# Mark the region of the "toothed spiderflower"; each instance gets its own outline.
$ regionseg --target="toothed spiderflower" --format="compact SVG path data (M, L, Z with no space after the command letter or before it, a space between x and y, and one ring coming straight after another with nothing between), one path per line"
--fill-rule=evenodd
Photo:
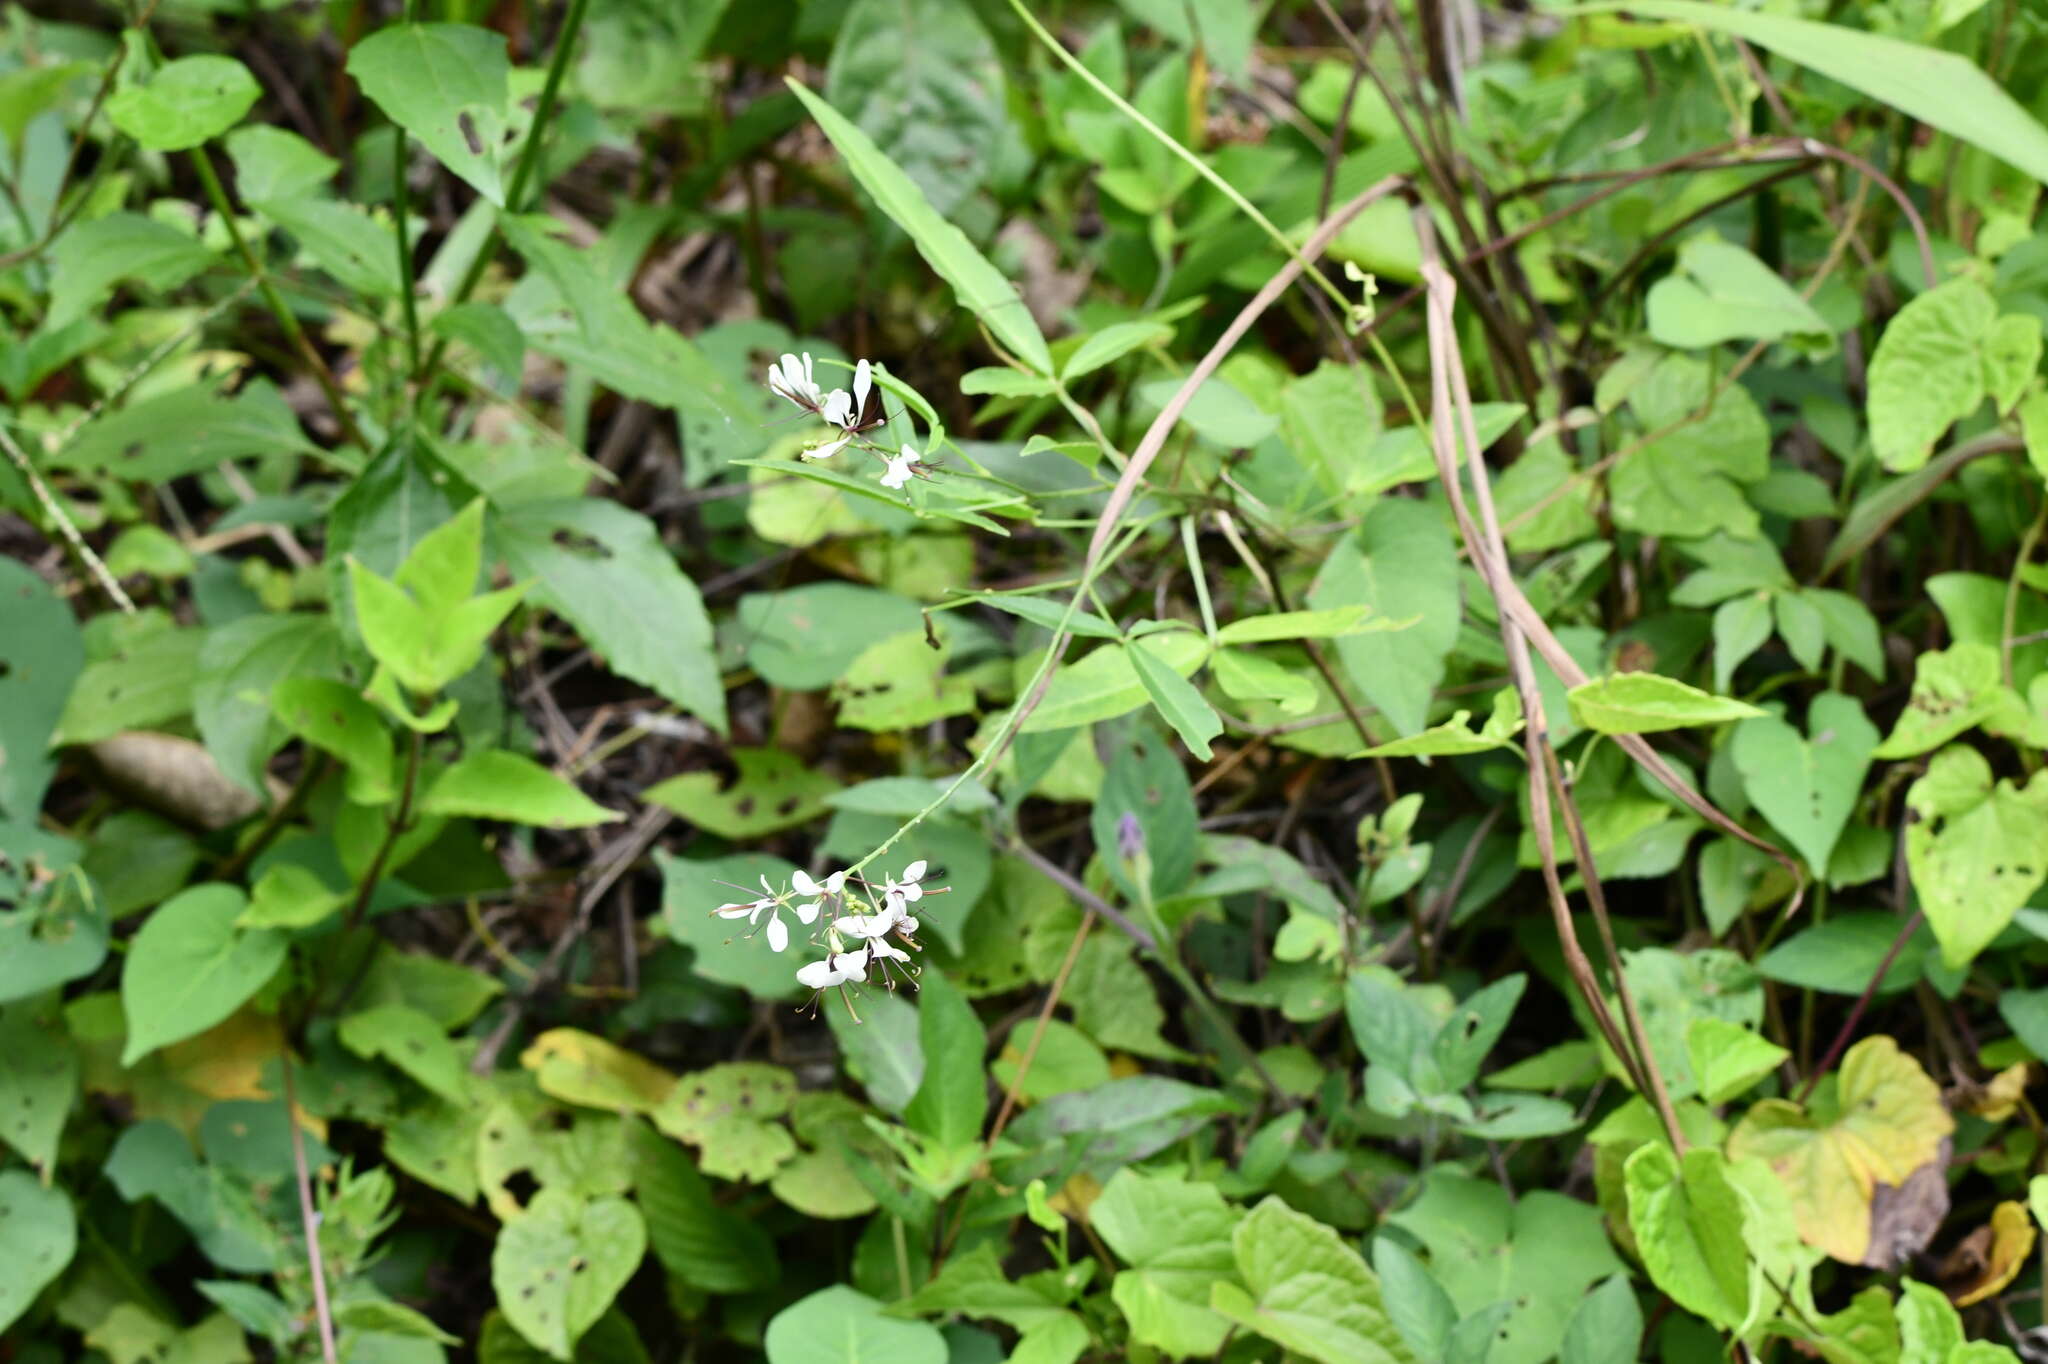
M933 894L945 894L949 887L923 885L930 865L921 858L904 867L900 875L871 881L843 870L818 878L803 870L792 871L789 888L778 890L765 876L760 879L761 896L717 906L711 913L724 919L743 919L764 931L771 949L780 953L789 945L790 933L780 914L786 909L805 925L817 925L808 940L825 951L824 959L797 967L796 980L813 991L813 1005L825 990L837 989L851 1012L856 990L878 971L892 990L899 979L912 985L919 973L914 954L923 949L916 936L920 921L909 913L910 906Z
M807 352L800 356L785 353L776 365L771 366L767 383L772 392L811 412L822 412L826 399L815 380L812 356Z
M760 882L764 895L754 900L724 904L712 912L719 917L729 919L746 918L751 926L758 926L763 913L768 916L765 932L771 950L781 953L789 942L788 928L780 919L779 912L788 896L776 893L763 875ZM820 910L820 902L814 901L810 903L790 906L792 912L806 925L817 920Z
M882 486L893 490L903 488L913 476L919 456L915 448L906 442L894 456L885 457L886 470L879 481Z
M924 890L919 883L927 872L928 863L921 859L910 863L904 870L900 881L893 878L886 880L884 890L884 900L889 910L900 918L907 917L907 905L923 898Z
M864 948L856 951L830 954L823 960L810 963L798 969L795 976L800 983L816 991L865 981L870 951Z

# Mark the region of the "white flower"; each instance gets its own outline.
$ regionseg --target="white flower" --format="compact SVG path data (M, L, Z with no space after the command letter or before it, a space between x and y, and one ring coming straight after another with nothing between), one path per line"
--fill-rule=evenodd
M907 443L901 447L896 455L886 458L886 470L879 481L882 486L892 489L899 489L906 485L913 475L913 467L918 461L918 451Z
M841 421L841 425L851 427L858 423L865 409L872 386L872 368L868 360L860 359L855 368L847 420Z
M799 895L811 897L807 903L792 905L792 911L807 925L816 920L823 905L841 894L845 879L843 870L828 876L823 883L815 882L805 871L797 870L792 879L795 892Z
M802 453L806 458L821 459L830 458L840 452L853 438L851 432L846 432L815 447L805 449Z
M918 883L927 872L927 862L921 858L905 868L901 880L891 878L886 881L884 891L885 902L890 913L898 919L907 919L907 905L921 899L925 891ZM910 930L914 932L915 924L914 919L910 924Z
M839 388L827 396L821 408L821 414L828 423L844 428L850 428L854 423L858 411L847 391Z
M807 351L800 357L785 353L778 364L770 368L768 384L771 391L808 410L819 411L823 401L821 391L813 376L813 360Z
M864 940L873 940L882 938L894 930L901 921L901 916L891 912L885 912L869 915L854 914L840 917L833 923L833 930L844 936Z
M796 977L799 983L818 991L852 982L865 982L870 950L863 949L854 952L833 954L821 961L810 963L796 971Z
M718 907L712 912L719 917L729 919L746 918L751 926L758 925L761 916L764 912L769 916L765 931L771 950L780 953L787 945L789 936L787 928L780 919L778 911L783 898L775 892L764 875L761 880L764 897L750 901L729 903ZM810 912L806 915L801 908L796 910L807 924L816 917L817 908L814 904L806 907Z

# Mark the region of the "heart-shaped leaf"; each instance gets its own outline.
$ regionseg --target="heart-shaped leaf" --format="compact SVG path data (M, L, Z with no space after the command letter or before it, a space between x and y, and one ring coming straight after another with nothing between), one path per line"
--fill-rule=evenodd
M5 1331L29 1308L36 1298L68 1265L76 1249L76 1218L69 1198L62 1190L42 1187L33 1174L19 1168L0 1173L0 1261L9 1267L0 1278L0 1331Z
M638 1266L646 1250L646 1227L638 1210L624 1198L606 1197L585 1201L561 1189L547 1188L536 1194L526 1213L504 1226L492 1256L493 1284L505 1316L528 1341L559 1360L571 1360L576 1340L602 1316Z
M1816 873L1825 872L1833 849L1851 813L1880 737L1855 699L1829 691L1816 698L1808 711L1808 738L1780 717L1769 716L1746 720L1735 731L1732 753L1749 799L1788 840Z

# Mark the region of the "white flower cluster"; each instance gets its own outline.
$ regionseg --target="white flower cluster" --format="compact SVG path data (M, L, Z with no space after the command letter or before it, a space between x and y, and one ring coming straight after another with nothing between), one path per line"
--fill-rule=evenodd
M920 924L909 908L930 893L944 893L949 887L926 888L921 883L929 868L923 859L907 865L899 878L886 878L881 885L856 877L850 890L848 873L836 872L819 882L801 869L794 873L790 888L778 892L764 876L760 879L761 897L721 905L712 913L727 920L747 919L751 929L760 929L764 919L769 948L779 953L789 945L790 931L780 916L785 908L805 926L819 924L810 941L824 947L827 955L796 970L796 980L818 993L837 987L850 1003L849 988L866 982L871 971L880 972L892 989L898 974L908 983L918 973L910 954L921 949L914 936Z
M785 354L770 368L767 384L771 391L823 420L834 432L827 440L802 452L810 458L831 458L869 432L887 423L878 407L870 409L870 400L877 397L871 363L864 358L855 365L851 391L842 388L825 393L815 379L812 356L806 352L801 355ZM880 481L885 488L902 489L912 477L930 478L929 466L922 462L919 451L907 441L892 455L862 440L859 445L883 461L885 468Z

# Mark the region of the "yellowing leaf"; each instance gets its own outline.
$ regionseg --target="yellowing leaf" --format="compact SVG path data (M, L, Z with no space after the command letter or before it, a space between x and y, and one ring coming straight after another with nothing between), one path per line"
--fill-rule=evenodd
M1963 1107L1973 1114L1995 1122L2001 1122L2011 1117L2016 1110L2028 1083L2031 1063L2022 1061L2004 1069L1983 1086L1974 1086L1963 1102Z
M1966 1307L1994 1296L2014 1280L2035 1245L2037 1232L2024 1204L2017 1201L2003 1201L1994 1209L1990 1223L1972 1232L1950 1255L1944 1265L1943 1278L1949 1282L1949 1295L1957 1307ZM1951 1274L1956 1267L1965 1271L1961 1277Z
M647 1112L659 1107L676 1085L676 1078L664 1069L601 1038L573 1028L555 1028L541 1034L521 1055L521 1065L534 1072L541 1091L564 1102L592 1108Z
M1869 1247L1871 1222L1870 1205L1877 1184L1902 1185L1913 1172L1937 1156L1942 1139L1952 1133L1955 1124L1941 1102L1939 1089L1917 1061L1901 1052L1892 1038L1878 1035L1850 1048L1838 1074L1821 1083L1806 1111L1787 1100L1759 1101L1730 1134L1727 1153L1735 1160L1753 1156L1769 1163L1789 1190L1801 1238L1845 1263L1860 1263Z

